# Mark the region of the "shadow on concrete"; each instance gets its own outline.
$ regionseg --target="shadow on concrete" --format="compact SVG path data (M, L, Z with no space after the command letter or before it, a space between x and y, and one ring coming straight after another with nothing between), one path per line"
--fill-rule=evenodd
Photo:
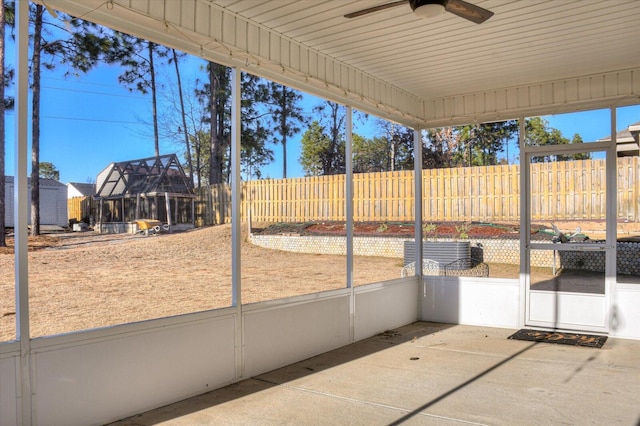
M458 392L490 373L510 362L527 352L540 343L534 342L528 346L488 368L457 386L424 404L410 413L391 423L390 426L399 425L409 420L423 411Z
M490 331L483 328L426 322L416 322L331 351L183 401L140 414L112 424L134 426L165 424L181 425L202 424L367 424L388 425L460 422L472 423L539 424L579 423L585 413L597 424L619 423L637 424L638 342L610 339L603 350L537 342L514 342L506 339L507 330ZM424 357L428 362L408 365ZM559 408L568 406L572 407L569 413Z
M419 323L420 327L415 327L410 331L389 330L372 337L266 373L178 402L141 414L136 415L108 424L114 426L136 426L151 425L166 422L238 399L246 397L254 393L261 392L322 371L339 366L407 342L454 327L456 324L432 323Z

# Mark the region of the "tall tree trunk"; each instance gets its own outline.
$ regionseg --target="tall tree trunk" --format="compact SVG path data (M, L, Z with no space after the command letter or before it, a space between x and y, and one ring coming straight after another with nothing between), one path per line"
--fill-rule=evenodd
M287 94L285 85L282 85L282 103L281 126L282 141L283 151L283 179L287 179L287 153L286 149L287 139L287 131L286 127L287 115Z
M192 161L192 155L187 127L182 87L177 54L175 50L176 49L172 49L173 59L175 66L177 80L178 90L184 134L185 141L186 155L187 166L190 171L190 180L193 188L194 184L194 173Z
M152 99L152 111L154 130L154 142L155 156L158 157L160 156L159 143L158 118L157 117L157 96L155 76L154 57L154 43L148 41L148 48L150 72L151 83Z
M399 137L396 126L392 125L390 138L391 142L390 153L390 164L389 171L396 171L396 157L398 141L398 137Z
M197 132L195 137L194 139L196 159L197 187L200 188L201 186L202 175L201 153L201 149L200 136Z
M220 94L217 99L218 105L217 109L218 115L218 124L217 128L220 145L218 152L218 162L220 166L220 183L225 182L230 182L231 156L231 151L230 134L226 139L224 134L225 122L226 90L229 86L229 81L227 77L227 70L225 66L217 65L216 68ZM227 150L227 159L226 176L224 173L225 169L224 164L225 155L225 150Z
M39 157L40 127L40 80L42 31L44 7L41 5L36 5L36 9L34 25L34 34L32 68L33 78L32 111L32 140L31 187L31 235L34 236L40 235L40 208L39 185L39 170L40 166Z
M5 47L4 43L5 29L4 0L0 0L0 247L6 247L5 230L5 181L5 105L4 101L5 95Z
M397 144L395 138L393 138L391 143L390 164L390 171L395 171L396 167L396 152Z
M339 173L338 156L337 148L338 144L339 130L339 105L336 103L330 103L331 111L331 118L332 122L331 133L331 147L329 157L329 165L330 169L329 174L335 174Z
M209 184L216 184L222 182L221 163L221 138L219 137L218 126L218 116L219 80L216 71L216 64L210 62L209 65L210 109L211 109L210 115L211 117L210 122L211 126L210 131L210 155L209 178Z

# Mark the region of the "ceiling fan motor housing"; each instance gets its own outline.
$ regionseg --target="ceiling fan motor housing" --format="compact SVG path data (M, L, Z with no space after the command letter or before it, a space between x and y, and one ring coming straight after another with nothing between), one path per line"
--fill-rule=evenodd
M478 24L482 23L493 16L493 12L462 0L398 0L388 3L379 5L343 15L346 18L354 18L403 5L409 4L415 16L424 19L430 19L440 15L446 11L475 23Z
M410 0L410 6L413 12L414 11L418 8L418 7L426 5L434 4L443 6L444 7L446 6L447 0Z

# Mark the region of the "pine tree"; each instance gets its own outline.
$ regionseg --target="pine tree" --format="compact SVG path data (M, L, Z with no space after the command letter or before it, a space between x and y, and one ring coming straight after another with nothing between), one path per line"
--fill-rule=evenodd
M175 67L180 107L180 112L182 124L184 131L185 155L187 163L186 168L189 172L190 181L193 188L194 184L193 167L192 156L192 150L190 144L190 139L188 131L182 86L182 82L179 64L179 56L175 49L171 49L172 56L169 60L169 63L173 63Z
M241 167L249 180L253 177L260 178L262 177L260 168L274 160L273 151L267 147L267 141L272 136L272 132L268 127L263 125L262 118L270 112L263 113L265 103L269 100L269 93L268 86L263 79L249 73L243 72L241 82L242 99L241 104Z
M5 96L5 46L4 42L5 38L5 7L4 0L0 0L0 247L6 247L5 228L5 178L5 104L4 100Z
M225 132L225 126L227 111L227 106L230 95L229 91L230 71L227 67L210 62L207 67L208 69L209 81L207 93L210 113L208 118L210 125L209 164L209 184L216 184L224 182L224 160L225 146L228 139L228 132Z
M39 196L40 142L40 104L41 86L40 82L42 69L51 70L60 64L68 65L77 72L86 73L95 66L105 53L112 48L111 44L112 38L102 27L86 21L64 16L65 25L59 25L60 19L56 13L51 10L53 21L45 19L45 8L42 4L32 5L30 12L30 19L33 25L33 39L31 63L32 83L32 129L31 216L31 235L40 235L40 200Z
M152 115L154 146L155 157L160 157L160 148L157 104L158 85L156 78L156 56L160 58L166 58L169 53L167 48L150 41L115 31L113 47L106 56L107 63L116 63L121 65L126 69L118 78L119 82L123 84L131 91L135 90L145 95L151 93L152 107Z
M327 153L330 149L331 143L329 136L325 133L324 129L317 120L311 123L303 135L301 141L301 154L299 159L306 176L317 176L329 174L326 168L327 162L325 158Z
M283 178L287 178L287 139L293 136L300 131L300 125L306 124L306 119L302 113L302 109L299 104L302 97L300 93L282 84L271 82L269 85L269 111L275 125L275 129L274 133L279 136L274 138L274 142L282 145L283 151Z

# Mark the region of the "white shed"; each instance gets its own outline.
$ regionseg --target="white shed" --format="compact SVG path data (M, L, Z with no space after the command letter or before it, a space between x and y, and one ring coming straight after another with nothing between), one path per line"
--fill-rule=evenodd
M64 227L68 226L67 207L67 186L62 183L52 179L41 178L39 183L40 185L40 219L41 225L55 225ZM14 176L5 176L5 227L14 227ZM30 203L29 205L29 224L30 222ZM29 178L29 188L31 187ZM31 197L29 189L29 199Z
M66 196L70 199L76 197L84 197L93 195L95 192L95 184L89 183L83 183L71 182L67 184L68 191Z

